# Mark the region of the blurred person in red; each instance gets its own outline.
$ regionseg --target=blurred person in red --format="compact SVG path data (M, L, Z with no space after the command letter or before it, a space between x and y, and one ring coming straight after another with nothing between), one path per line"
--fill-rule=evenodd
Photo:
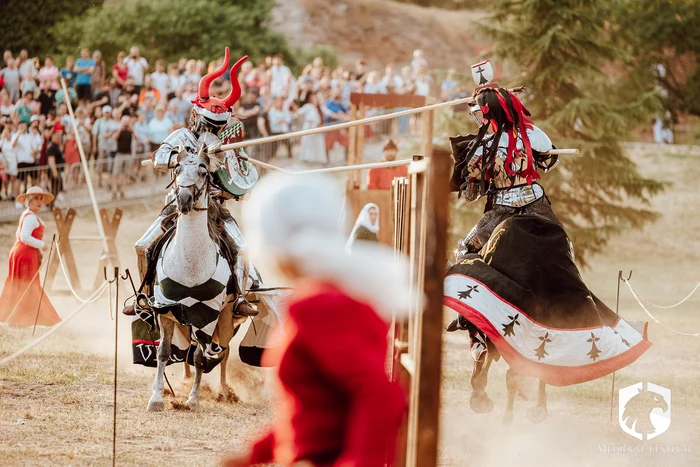
M393 167L373 168L368 170L367 185L367 190L387 190L391 189L392 180L397 177L406 177L408 174L408 169L406 165ZM388 162L396 160L398 149L393 140L389 140L385 145L383 149L383 161Z
M26 193L17 197L17 201L23 204L27 208L21 215L16 235L16 241L10 253L8 263L8 275L0 297L0 322L22 326L32 326L35 322L39 325L51 326L61 321L49 299L42 290L39 278L39 270L42 260L41 251L47 250L48 246L43 240L45 225L38 215L42 205L53 202L53 196L45 191L40 187L36 186L28 189Z
M387 335L392 310L408 310L411 297L405 260L394 260L393 250L381 245L369 243L358 245L350 255L345 250L346 240L339 222L342 209L342 193L332 180L313 176L286 177L272 173L261 180L244 209L245 224L250 234L250 253L268 274L275 275L296 288L287 305L287 319L278 345L265 351L262 358L266 365L277 365L277 396L276 419L271 428L245 453L225 459L221 464L227 467L246 466L274 462L286 466L380 467L386 465L393 453L398 429L405 411L405 393L386 375Z

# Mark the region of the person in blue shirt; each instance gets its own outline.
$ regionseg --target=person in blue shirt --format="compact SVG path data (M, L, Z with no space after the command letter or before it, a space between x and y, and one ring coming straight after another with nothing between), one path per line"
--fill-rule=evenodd
M60 70L61 77L66 80L66 84L68 88L74 88L76 79L76 74L74 69L75 59L71 56L66 57L66 63L65 67Z
M90 56L90 52L86 47L81 50L81 57L76 61L74 70L76 74L76 89L79 101L88 102L91 100L92 74L95 68L95 61Z
M348 121L349 119L349 112L347 107L343 103L341 97L341 93L339 89L333 88L323 110L325 124L331 124Z

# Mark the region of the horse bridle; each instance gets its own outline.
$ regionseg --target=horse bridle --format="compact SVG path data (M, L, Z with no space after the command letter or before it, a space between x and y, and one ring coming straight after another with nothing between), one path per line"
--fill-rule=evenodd
M180 186L176 184L180 169L180 161L188 155L182 147L178 155L177 162L174 168L174 173L175 175L170 183L166 188L170 188L174 183L175 185L174 191L176 200L179 193L179 188L188 188L193 187L193 211L207 211L209 208L198 208L196 206L203 193L208 192L213 180L212 175L208 168L208 157L204 152L204 147L201 147L197 156L198 161L199 159L198 168L202 167L206 170L205 181L202 187L198 187L196 183L186 186Z

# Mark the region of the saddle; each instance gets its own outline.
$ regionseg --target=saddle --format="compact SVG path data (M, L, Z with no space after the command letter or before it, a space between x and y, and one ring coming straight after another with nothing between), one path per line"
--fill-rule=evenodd
M160 213L164 218L161 223L161 227L164 233L153 245L148 251L148 266L138 290L136 303L124 308L123 313L132 316L136 314L135 304L137 306L142 302L147 303L142 299L148 296L155 280L157 260L163 247L172 237L175 233L178 215L176 208L171 204L167 204ZM245 291L239 290L238 283L235 276L236 266L238 259L238 251L232 239L229 238L224 229L218 229L212 237L229 266L231 273L227 286L227 296L236 296L233 311L234 315L243 316L256 316L259 312L247 302L244 297ZM233 218L224 207L220 205L217 223L222 223Z

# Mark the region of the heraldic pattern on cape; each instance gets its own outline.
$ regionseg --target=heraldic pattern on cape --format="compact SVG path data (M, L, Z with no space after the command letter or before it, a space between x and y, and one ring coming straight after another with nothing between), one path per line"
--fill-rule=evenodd
M647 339L646 324L633 323L620 318L585 287L571 255L569 241L562 227L553 222L529 215L516 215L499 224L481 253L469 253L449 270L445 282L445 305L458 313L475 326L490 340L514 371L537 378L551 385L562 386L580 383L601 377L620 369L636 360L651 344Z

